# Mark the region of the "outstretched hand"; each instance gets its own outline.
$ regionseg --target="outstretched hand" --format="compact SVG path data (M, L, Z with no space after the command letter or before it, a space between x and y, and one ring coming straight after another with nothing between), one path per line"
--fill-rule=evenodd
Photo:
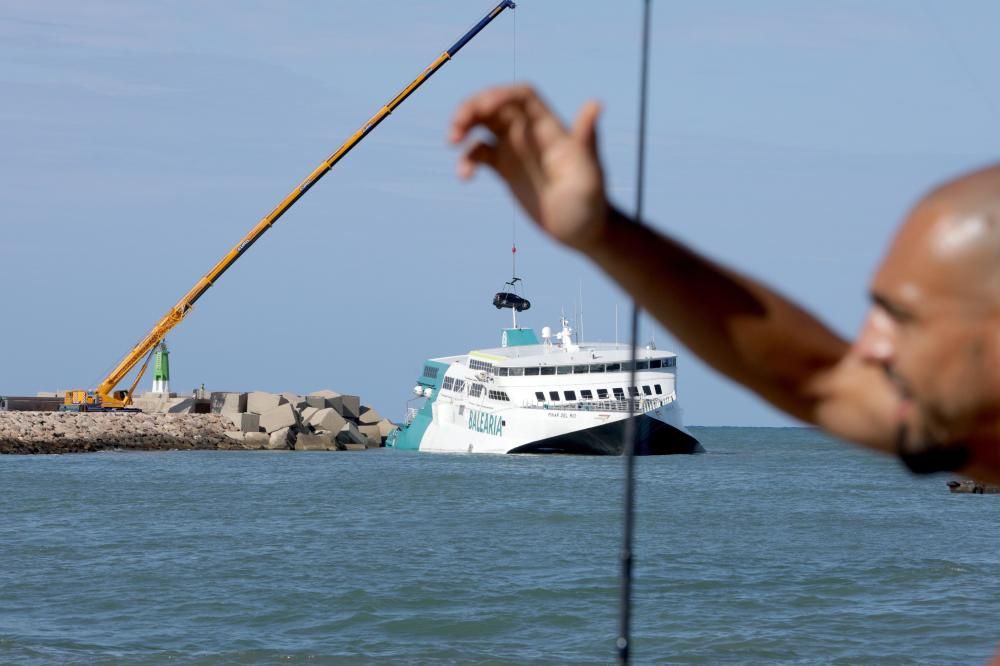
M584 252L599 244L607 224L608 210L602 171L597 151L596 122L601 109L596 102L589 102L579 112L572 128L567 129L531 87L518 85L490 89L476 95L461 105L454 116L449 137L452 143L461 143L476 126L483 126L492 133L492 140L475 141L463 153L458 164L458 174L464 179L470 178L480 164L487 164L505 181L528 215L555 239Z

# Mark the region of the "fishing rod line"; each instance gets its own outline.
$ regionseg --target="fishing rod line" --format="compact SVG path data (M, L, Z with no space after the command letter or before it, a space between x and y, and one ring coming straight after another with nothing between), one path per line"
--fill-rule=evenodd
M621 580L620 585L619 630L616 646L618 664L629 664L630 657L633 553L635 500L635 456L640 432L636 423L638 395L632 396L632 387L636 386L636 352L640 309L637 301L633 299L630 342L631 352L628 417L624 431L623 454L625 461L625 479L623 517L623 539L620 554ZM642 225L644 189L646 117L648 82L649 41L651 0L643 0L642 33L640 67L639 115L637 143L637 164L635 214L634 223Z

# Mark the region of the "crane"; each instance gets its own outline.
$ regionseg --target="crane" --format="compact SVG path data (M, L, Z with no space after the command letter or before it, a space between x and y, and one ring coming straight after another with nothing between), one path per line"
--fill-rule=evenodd
M513 0L503 0L448 49L442 53L409 84L370 118L333 153L317 167L247 234L158 321L142 340L137 343L94 390L71 390L66 392L62 409L66 411L111 411L128 409L132 402L132 395L147 366L154 350L170 331L182 321L205 292L269 229L312 187L407 98L491 22L506 9L515 9ZM117 385L145 358L136 378L127 390L116 390Z

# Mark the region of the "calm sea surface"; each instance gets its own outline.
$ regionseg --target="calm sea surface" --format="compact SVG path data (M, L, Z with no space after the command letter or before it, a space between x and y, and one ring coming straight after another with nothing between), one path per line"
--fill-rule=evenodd
M439 455L388 451L357 453L185 452L0 457L3 518L0 523L0 663L425 663L487 664L611 663L616 626L622 459L599 458ZM914 479L892 461L837 444L807 429L694 428L709 454L640 459L634 655L635 663L774 664L977 664L988 660L1000 642L1000 496L950 495L943 477Z

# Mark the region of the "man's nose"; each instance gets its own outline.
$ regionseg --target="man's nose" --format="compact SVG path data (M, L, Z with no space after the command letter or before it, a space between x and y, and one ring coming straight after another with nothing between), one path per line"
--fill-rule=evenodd
M891 319L886 313L878 309L874 309L869 312L855 345L861 357L866 360L881 364L889 364L893 361L896 349L895 338L895 328Z

